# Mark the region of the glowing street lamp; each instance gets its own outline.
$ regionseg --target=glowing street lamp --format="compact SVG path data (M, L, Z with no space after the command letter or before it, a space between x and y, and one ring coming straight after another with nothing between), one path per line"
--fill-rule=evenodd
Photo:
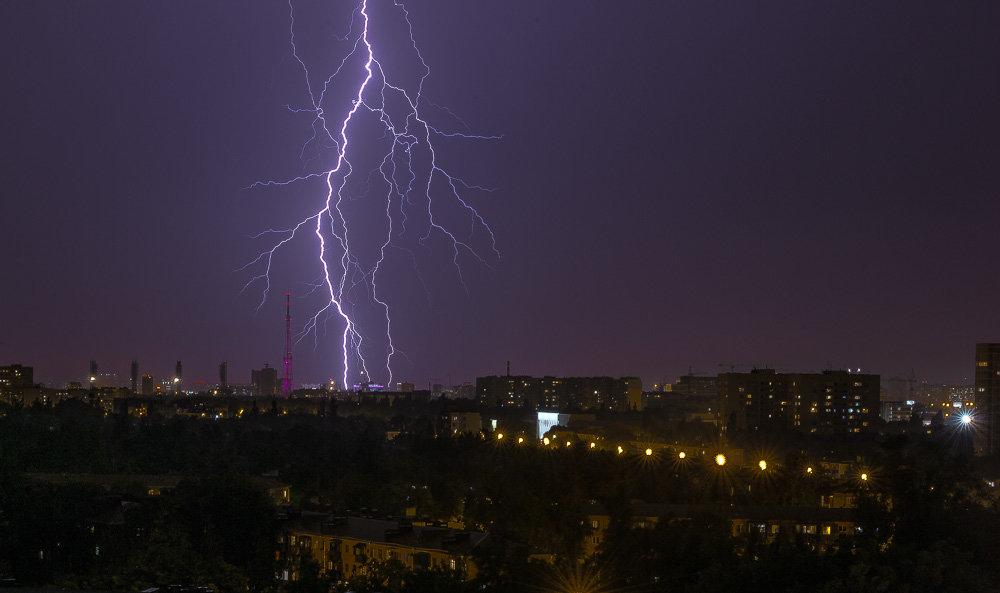
M502 440L504 437L503 433L498 433L497 436L497 440Z
M544 437L543 440L544 445L548 446L550 444L550 440L548 437Z
M524 439L523 437L518 437L517 441L519 445L520 444L523 443Z
M720 453L715 456L715 463L720 467L725 465L727 460L726 459L725 455Z
M680 453L679 451L678 458L681 459L685 459L686 457L686 452L682 451Z
M863 471L860 475L860 479L863 481L868 481L869 478L868 473L864 472Z
M766 460L761 459L758 463L758 467L759 467L761 471L766 471L767 467L767 463Z
M653 453L652 449L651 448L647 448L645 451L645 455L647 456L651 456Z
M623 452L623 448L622 446L618 446L617 448L617 452L618 454L622 454Z

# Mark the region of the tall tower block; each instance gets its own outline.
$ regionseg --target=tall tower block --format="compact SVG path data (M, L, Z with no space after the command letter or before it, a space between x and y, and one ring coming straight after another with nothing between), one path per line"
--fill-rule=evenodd
M282 392L285 397L289 397L292 393L293 387L292 354L292 339L290 309L290 293L286 291L286 314L285 319L286 327L285 352L283 360L283 371Z
M976 428L975 435L976 439L975 448L978 455L989 455L1000 452L1000 343L977 343L975 351L975 404L977 412L974 421Z
M173 390L176 395L180 392L181 382L183 377L182 372L182 362L178 360L175 366L175 372L173 380Z

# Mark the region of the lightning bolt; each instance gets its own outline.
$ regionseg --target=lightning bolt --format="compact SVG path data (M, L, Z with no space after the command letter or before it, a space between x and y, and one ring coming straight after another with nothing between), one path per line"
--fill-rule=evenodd
M433 103L424 96L424 87L431 71L416 43L410 12L401 0L361 0L353 9L347 35L334 37L351 47L321 84L317 84L296 42L295 6L288 0L291 57L304 74L308 105L303 107L284 106L292 113L310 113L312 134L300 151L299 158L308 165L328 151L333 151L332 167L281 180L259 180L249 188L289 185L323 180L317 206L291 227L265 230L251 237L275 239L242 269L255 271L242 290L261 282L263 286L258 310L266 303L271 287L271 271L276 255L289 244L312 236L316 248L315 259L320 274L312 289L323 294L323 301L302 327L299 340L311 334L318 343L320 328L333 318L343 327L339 340L342 385L347 389L352 370L370 378L362 324L358 320L352 295L361 290L384 314L385 335L384 374L391 385L394 357L405 354L395 346L392 336L393 319L389 299L382 294L378 280L391 249L408 254L428 300L430 292L420 275L415 251L402 241L413 218L421 225L415 243L425 248L433 235L443 238L451 248L451 259L459 283L467 290L459 257L466 254L487 267L501 259L494 232L468 199L469 192L491 192L495 189L472 184L442 168L434 141L440 137L495 141L503 136L473 134L467 124L447 108ZM351 242L361 231L342 209L345 199L362 199L348 194L348 183L354 172L351 151L368 115L382 130L376 141L390 145L367 178L378 178L385 188L379 199L384 200L385 232L372 264L366 264ZM370 33L373 9L379 2L383 13L402 18L409 36L405 43L421 66L415 83L408 85L390 78ZM463 130L444 129L430 124L426 110L451 117ZM350 105L338 110L329 94L334 89L353 88ZM468 220L468 227L460 232L443 222L443 209L451 216L460 211ZM488 252L480 252L488 242ZM352 75L361 82L350 82Z

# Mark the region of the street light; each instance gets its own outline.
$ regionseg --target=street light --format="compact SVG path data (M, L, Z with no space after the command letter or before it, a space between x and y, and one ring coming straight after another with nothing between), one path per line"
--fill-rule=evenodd
M725 455L720 453L715 456L715 463L720 467L725 465L727 460L726 459Z
M680 459L684 459L686 458L686 454L684 451L680 451L682 452L679 452L678 457Z
M651 456L653 452L651 448L647 448L645 451L645 455L647 456Z
M758 465L761 471L766 471L767 468L767 464L766 460L761 459L758 463Z

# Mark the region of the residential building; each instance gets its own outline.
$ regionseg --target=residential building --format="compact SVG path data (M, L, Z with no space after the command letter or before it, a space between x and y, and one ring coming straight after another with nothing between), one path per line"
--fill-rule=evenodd
M608 377L553 377L507 376L478 377L476 381L476 396L482 404L490 406L540 408L558 410L601 410L622 411L641 410L643 403L642 384L640 379L635 377L614 378Z
M870 432L878 427L880 408L880 381L878 375L856 373L845 371L826 371L815 374L783 374L771 369L755 369L748 373L723 373L718 377L718 398L719 418L723 431L744 430L757 431L789 430L809 433L842 434Z
M831 544L841 535L854 534L857 529L854 518L855 511L845 506L836 507L824 502L823 506L811 507L723 506L704 504L666 504L634 503L630 505L632 528L652 529L661 521L685 521L699 515L716 515L729 522L732 536L736 537L757 534L767 543L779 537L794 535L809 540L814 547L822 549ZM591 530L584 543L584 555L588 556L597 552L611 523L610 512L601 504L592 504L587 510L587 524Z
M273 396L277 394L278 379L277 368L269 367L266 363L263 369L255 370L251 370L251 380L256 396Z
M0 390L7 388L26 388L33 387L34 383L33 378L33 367L16 364L5 366L0 366Z
M397 562L407 569L451 570L471 580L477 572L469 557L471 550L486 540L488 534L443 527L391 520L355 517L334 517L327 514L303 512L300 516L287 522L280 541L279 560L282 564L284 580L299 580L298 570L304 558L310 557L320 564L321 572L341 581L368 572L374 563Z
M975 375L974 394L977 411L974 418L975 426L975 449L977 454L988 455L1000 452L1000 343L977 343L975 351Z

